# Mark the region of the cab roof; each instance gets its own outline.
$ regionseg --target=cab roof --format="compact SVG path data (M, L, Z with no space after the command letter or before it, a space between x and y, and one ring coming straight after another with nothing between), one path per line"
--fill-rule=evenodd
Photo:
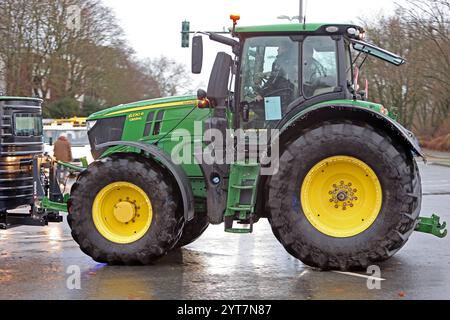
M237 26L235 30L236 34L266 33L329 33L325 30L329 27L334 26L338 28L338 31L332 33L343 33L347 31L347 29L352 27L359 30L363 30L360 26L349 24L341 24L319 23L309 23L305 24L301 23L291 23L287 24L264 25L254 26Z

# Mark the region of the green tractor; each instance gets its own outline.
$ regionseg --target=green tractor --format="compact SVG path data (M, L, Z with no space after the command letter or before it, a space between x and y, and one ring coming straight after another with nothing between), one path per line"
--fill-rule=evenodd
M267 218L276 237L290 254L313 268L346 270L363 268L391 257L404 246L414 230L445 236L445 226L436 218L419 218L422 196L420 173L414 157L424 157L415 136L395 121L394 116L382 105L367 101L368 87L361 90L358 85L359 70L368 56L381 59L395 66L404 65L405 59L364 41L365 30L355 25L325 24L294 24L247 27L236 27L237 17L230 37L210 32L197 33L193 40L192 72L201 73L203 54L202 35L227 46L231 53L219 52L213 67L207 91L199 90L197 96L163 98L117 106L91 115L87 121L92 152L96 161L81 171L67 201L68 219L72 234L82 251L97 261L112 264L150 264L170 251L188 245L200 237L210 224L224 224L226 233L249 233L260 219ZM40 206L61 210L61 204L44 198Z

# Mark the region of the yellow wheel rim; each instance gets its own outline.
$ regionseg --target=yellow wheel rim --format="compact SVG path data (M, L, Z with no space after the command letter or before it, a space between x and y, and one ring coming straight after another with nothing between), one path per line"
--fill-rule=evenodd
M95 226L102 236L112 242L120 244L127 244L135 242L143 237L150 228L153 217L153 212L151 202L146 193L140 188L132 183L124 182L117 182L108 185L99 192L94 200L92 213Z
M376 173L365 163L355 158L346 156L335 156L324 160L313 167L307 175L301 188L301 200L303 212L311 224L322 233L331 237L342 238L355 236L367 230L374 222L380 213L382 205L382 189Z

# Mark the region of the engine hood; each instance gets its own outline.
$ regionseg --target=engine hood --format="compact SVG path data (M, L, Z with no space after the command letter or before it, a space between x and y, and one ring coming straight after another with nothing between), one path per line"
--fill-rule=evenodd
M87 121L91 121L98 120L104 118L114 117L128 114L132 112L137 112L146 110L151 109L157 109L174 108L183 106L196 105L197 103L197 96L178 96L176 97L162 98L147 100L126 104L119 105L111 108L105 109L95 113L88 117Z

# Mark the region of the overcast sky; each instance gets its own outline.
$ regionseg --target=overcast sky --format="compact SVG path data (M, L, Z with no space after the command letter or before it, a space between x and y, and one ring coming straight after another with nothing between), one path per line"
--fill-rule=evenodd
M130 45L134 48L140 58L151 57L151 58L165 55L187 65L190 72L191 49L181 49L181 21L186 20L191 21L191 30L219 31L232 26L229 18L230 14L237 13L241 15L240 25L255 25L279 23L288 23L288 20L278 20L277 16L284 15L294 16L299 14L299 0L161 0L103 0L105 4L113 9L121 25L125 32ZM391 14L395 7L395 2L391 0L305 0L307 22L346 23L357 22L359 17L372 17L380 13ZM213 61L215 57L215 52L226 49L226 47L204 40L205 54L205 61L202 75L192 77L196 82L206 84Z

